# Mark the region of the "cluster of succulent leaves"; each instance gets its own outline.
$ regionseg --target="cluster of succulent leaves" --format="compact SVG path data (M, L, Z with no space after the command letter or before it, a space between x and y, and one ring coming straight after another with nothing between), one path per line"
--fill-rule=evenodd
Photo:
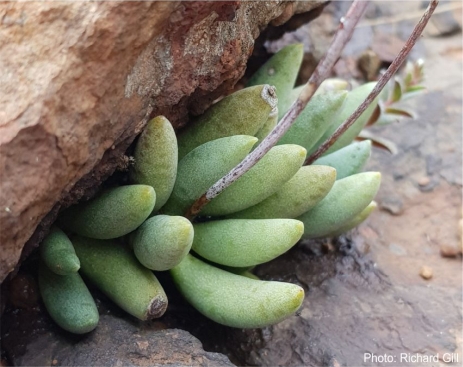
M262 327L276 323L294 314L302 305L304 290L296 284L259 280L252 272L253 267L271 260L286 252L300 240L338 235L353 228L363 221L375 207L373 199L379 187L381 175L377 172L360 172L370 156L371 141L353 142L368 121L377 101L354 123L320 159L310 166L304 166L305 159L349 116L371 91L375 83L365 84L349 92L345 90L346 84L335 80L326 81L282 139L252 168L204 207L197 218L191 221L183 216L194 202L213 184L243 160L256 144L268 134L297 97L299 89L293 88L303 55L301 44L285 48L270 59L253 77L246 88L223 98L176 136L169 120L161 116L150 121L138 140L134 153L135 163L130 175L133 184L108 189L92 200L68 208L59 217L59 229L56 225L41 245L39 284L44 303L52 318L63 328L74 333L87 333L98 325L98 311L80 273L128 313L142 320L160 317L166 309L168 300L153 271L169 271L179 291L200 313L221 324L242 328Z

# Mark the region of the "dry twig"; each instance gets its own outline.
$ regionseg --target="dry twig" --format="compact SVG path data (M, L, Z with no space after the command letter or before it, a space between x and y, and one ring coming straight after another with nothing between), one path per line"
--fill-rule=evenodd
M367 108L379 94L391 78L397 71L406 58L409 53L414 46L417 40L421 35L430 18L439 2L438 0L432 0L425 12L405 44L385 73L381 77L372 91L368 96L352 114L347 120L342 123L330 137L306 160L305 165L308 165L312 163L317 159L328 149L333 145L336 141L357 119Z

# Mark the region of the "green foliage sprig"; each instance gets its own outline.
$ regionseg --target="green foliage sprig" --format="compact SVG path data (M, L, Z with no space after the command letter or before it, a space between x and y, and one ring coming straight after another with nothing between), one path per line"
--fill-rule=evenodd
M408 118L416 119L416 114L412 111L402 106L401 102L422 93L427 89L421 84L424 79L424 61L420 59L414 62L408 61L402 73L389 82L381 94L378 105L375 110L365 128L359 134L357 140L367 139L372 141L375 146L385 149L395 155L398 150L394 142L378 135L372 132L369 128L371 126L379 126L386 125Z

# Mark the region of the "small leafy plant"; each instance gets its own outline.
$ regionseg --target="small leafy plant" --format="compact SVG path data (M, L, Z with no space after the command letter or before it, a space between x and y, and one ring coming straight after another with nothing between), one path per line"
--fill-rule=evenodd
M401 74L391 80L381 94L378 104L365 128L360 133L357 138L359 140L369 139L376 146L387 150L393 154L397 153L397 147L392 141L376 135L368 127L376 125L376 126L387 125L401 120L405 118L416 118L415 113L401 106L401 102L422 93L426 89L422 84L424 77L424 61L420 59L414 62L408 62Z

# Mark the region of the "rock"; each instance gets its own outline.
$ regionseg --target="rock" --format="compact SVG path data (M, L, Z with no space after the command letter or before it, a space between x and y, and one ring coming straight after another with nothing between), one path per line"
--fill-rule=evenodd
M446 11L438 13L430 19L430 25L427 30L427 33L435 37L449 36L450 35L461 32L462 29L460 23L455 16L455 12L451 10ZM447 6L452 4L452 2L448 0L443 0L441 6Z
M432 268L431 268L428 266L422 266L420 270L420 275L423 279L428 280L432 278L433 277L433 273Z
M450 258L458 256L461 252L461 251L456 244L454 244L444 243L440 245L440 253L442 257L448 257Z
M247 2L235 1L213 2L75 2L71 3L49 2L0 3L0 39L4 40L0 46L0 83L0 176L2 180L0 195L1 248L0 255L0 282L15 268L26 240L31 239L23 252L24 257L40 242L61 207L93 195L101 182L107 178L121 162L125 150L152 115L165 114L177 127L187 122L188 114L200 114L218 97L229 91L242 75L256 38L264 27L275 18L281 24L295 13L308 11L321 4L324 0L301 2Z
M423 177L418 180L419 190L422 192L430 192L434 190L439 184L439 178L437 177Z
M348 80L351 78L355 78L359 79L362 77L362 73L358 69L358 64L355 58L346 56L347 57L340 58L336 63L333 69L334 74L339 78Z
M381 61L391 63L400 51L404 43L405 42L396 36L390 34L386 34L380 31L376 32L371 45L373 51L377 54Z
M463 252L463 219L460 219L459 221L458 230L459 234L460 246L461 247L460 252Z
M380 209L388 212L393 215L400 215L404 212L403 201L399 198L401 197L388 196L384 198L383 198L380 203Z
M391 243L388 247L389 251L394 254L398 256L403 256L407 255L407 250L403 247L397 244L393 243Z
M364 353L384 354L385 349L389 354L413 353L417 350L452 352L458 351L452 328L458 329L460 314L457 310L460 304L461 290L450 287L434 287L431 300L428 285L390 283L390 279L370 257L360 255L356 248L356 241L350 240L350 249L342 242L343 249L318 256L301 247L294 248L281 257L256 269L256 274L264 279L295 282L306 289L306 298L298 314L274 326L260 330L231 330L228 347L239 357L240 365L319 366L359 366L364 364ZM395 270L389 267L388 272Z
M430 177L426 176L422 176L424 177L420 177L417 181L418 185L423 187L429 185L431 181Z
M442 167L442 158L433 154L432 154L425 156L426 162L426 166L427 174L429 175L433 175L439 172Z
M23 308L31 308L36 307L40 298L39 294L39 290L36 278L30 274L21 272L13 278L9 285L9 302L16 307Z
M199 340L186 331L175 329L166 329L160 322L148 323L140 323L130 318L121 318L111 314L102 314L97 328L92 332L84 336L71 335L55 327L48 317L37 309L28 316L23 313L32 311L19 310L20 316L8 315L12 319L6 327L10 329L7 335L2 337L3 348L11 363L16 366L118 366L146 366L163 365L182 366L186 365L197 366L234 366L227 357L221 354L204 351ZM30 321L32 325L22 324ZM28 330L27 334L22 332Z

